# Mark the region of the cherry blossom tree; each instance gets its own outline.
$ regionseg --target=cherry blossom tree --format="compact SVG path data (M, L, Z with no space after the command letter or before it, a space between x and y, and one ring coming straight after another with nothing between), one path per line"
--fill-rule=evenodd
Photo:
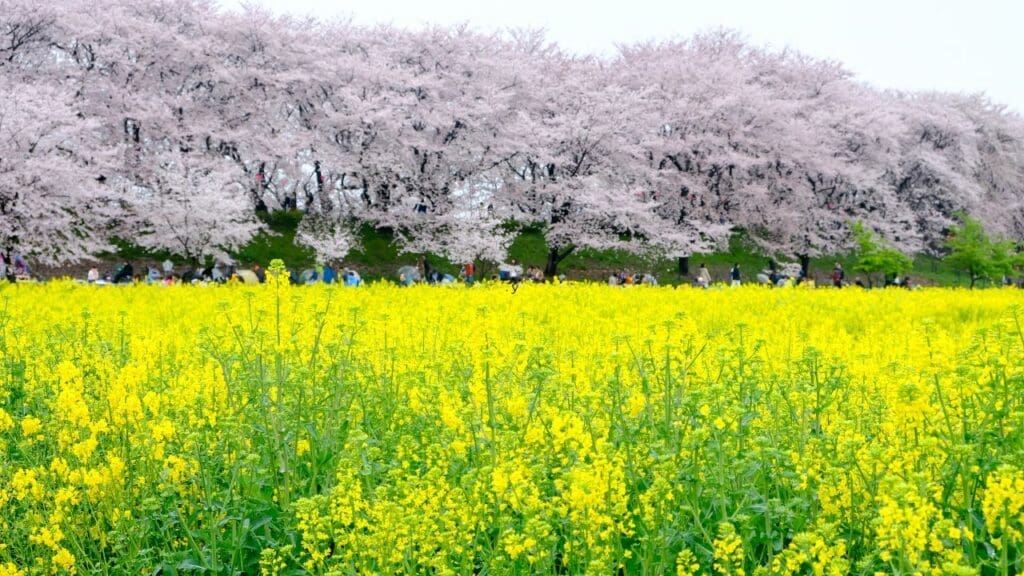
M111 233L193 258L227 255L258 231L257 212L286 208L304 212L296 238L324 259L345 258L365 225L390 230L402 251L440 253L456 260L503 259L516 225L540 228L548 241L547 273L578 247L613 248L683 257L720 248L734 231L742 230L762 251L803 256L842 252L851 247L850 222L857 221L903 252L943 252L945 233L959 211L977 217L992 233L1018 237L1024 232L1022 120L980 96L887 93L862 84L836 63L752 46L736 33L716 31L685 40L624 46L614 58L571 57L534 30L482 34L464 26L413 31L276 15L257 7L225 12L210 0L66 0L56 7L27 0L0 0L0 88L5 125L0 130L0 205L8 249L24 249L52 262L80 258L104 248ZM55 230L75 230L67 242Z
M487 213L472 206L481 191L500 178L496 173L502 161L512 153L506 133L518 93L524 89L503 57L504 42L496 36L477 34L464 28L427 30L412 34L384 28L378 32L385 41L370 47L383 53L377 76L369 84L368 96L359 98L351 105L364 119L354 127L352 120L339 116L334 123L336 133L344 134L339 145L351 151L352 180L362 182L363 194L354 197L362 202L350 208L360 219L394 231L401 248L412 250L435 241L430 235L475 221L485 228L494 229L494 223L477 219ZM493 252L495 245L480 247L482 252ZM454 247L454 241L443 242Z
M643 93L613 82L611 66L593 58L571 58L538 42L529 42L530 57L539 64L523 69L523 78L535 91L522 101L511 129L517 150L503 161L507 174L498 205L513 220L542 229L548 249L545 274L555 276L558 264L579 247L622 249L637 252L647 252L666 242L664 235L677 233L655 217L656 199L649 193L641 143L644 125L651 123L639 105Z
M54 35L56 14L45 6L16 2L0 2L0 248L8 262L16 251L45 264L53 265L86 259L108 248L110 222L120 213L116 199L104 182L111 166L110 149L103 145L100 120L84 115L71 87L66 86L52 73L55 63L49 47Z
M167 250L193 260L208 256L227 258L227 251L242 247L258 229L251 204L241 191L246 178L239 158L238 145L231 139L229 115L237 105L235 79L225 72L228 51L216 31L217 12L211 3L150 0L129 4L101 0L101 10L77 11L62 21L64 28L55 42L68 73L78 86L77 94L87 114L105 120L107 146L118 148L121 156L110 184L120 191L125 211L118 220L117 234L146 248Z
M54 32L54 26L57 15L47 4L12 0L2 0L0 4L0 68L6 76L29 63L37 64L45 59L45 52Z
M661 200L661 217L675 221L680 228L693 230L692 238L716 238L719 247L729 226L746 230L748 237L767 252L806 256L844 250L850 220L862 219L889 239L909 248L918 236L906 205L899 203L882 178L892 170L897 152L898 123L885 97L853 81L844 70L832 63L810 59L792 52L775 53L751 47L734 33L717 32L686 41L624 47L622 54L622 74L633 86L656 86L650 105L661 122L649 130L646 143L653 187Z
M898 147L894 123L883 98L850 79L846 72L829 63L810 60L798 55L761 56L756 63L758 82L766 87L785 117L791 118L788 131L775 131L768 164L755 171L756 181L768 190L770 203L749 202L739 222L766 252L799 255L805 268L808 256L841 252L851 247L848 225L857 219L906 250L912 251L918 236L912 217L883 180Z
M408 252L437 254L457 263L474 262L480 260L500 262L506 258L508 248L514 238L512 231L505 220L495 212L493 203L500 192L499 182L478 180L464 184L460 189L452 194L450 208L441 214L428 215L424 218L418 218L395 231L401 236L400 244Z
M238 250L248 243L260 228L253 215L253 209L243 185L238 180L236 168L228 161L213 162L182 155L160 158L147 158L148 171L133 173L133 180L124 182L130 188L123 193L131 212L127 224L133 242L144 248L169 251L197 263L207 257L226 262L231 261L230 252Z
M296 243L312 249L318 262L324 263L342 260L351 251L359 247L358 223L339 215L325 214L307 215L300 221L296 236Z
M744 205L756 206L764 203L765 188L749 176L768 161L771 131L778 130L778 111L770 108L771 100L762 88L749 82L748 67L744 60L750 50L734 34L716 33L685 42L649 43L623 47L616 74L636 90L649 90L642 104L648 111L643 142L647 163L647 176L653 197L658 201L658 216L674 227L683 241L668 250L670 255L680 257L681 270L685 270L687 257L694 252L710 251L723 246Z
M45 85L5 84L0 87L0 246L9 262L12 252L19 252L47 264L54 264L85 259L108 248L108 224L116 211L108 190L99 180L104 176L106 158L98 157L94 148L96 122L81 119L69 104L71 98L61 91Z

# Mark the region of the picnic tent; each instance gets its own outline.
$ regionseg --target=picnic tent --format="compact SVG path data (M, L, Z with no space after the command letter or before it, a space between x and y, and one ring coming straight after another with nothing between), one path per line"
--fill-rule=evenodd
M236 271L236 273L241 282L245 284L258 284L260 283L258 278L254 271L246 269Z

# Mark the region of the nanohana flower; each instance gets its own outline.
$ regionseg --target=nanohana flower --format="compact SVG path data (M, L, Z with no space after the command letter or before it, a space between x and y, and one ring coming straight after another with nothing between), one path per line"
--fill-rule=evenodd
M1024 362L1018 319L1024 292L776 290L742 286L731 290L615 289L583 283L558 286L405 288L376 284L349 291L325 286L291 287L280 264L270 285L167 290L147 285L106 290L61 283L3 289L11 309L33 311L0 320L0 576L83 573L103 567L113 573L184 571L342 574L377 573L838 575L851 573L964 574L1012 572L1024 547L1024 475L1021 470Z

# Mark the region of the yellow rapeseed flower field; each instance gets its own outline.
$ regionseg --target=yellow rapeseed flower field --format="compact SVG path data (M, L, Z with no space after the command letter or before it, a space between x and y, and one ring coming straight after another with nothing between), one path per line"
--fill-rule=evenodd
M59 574L721 574L1006 574L1022 572L1024 530L1024 293L1013 290L861 290L612 288L594 285L441 287L290 287L272 282L258 287L89 287L63 283L0 286L0 576Z

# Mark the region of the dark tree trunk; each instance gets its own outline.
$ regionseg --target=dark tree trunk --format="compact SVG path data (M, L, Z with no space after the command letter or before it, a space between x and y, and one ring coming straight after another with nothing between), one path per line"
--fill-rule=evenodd
M254 208L257 213L266 213L270 211L263 198L266 186L265 162L261 162L257 170L256 179L256 185L252 190Z
M365 206L369 207L372 203L371 199L369 195L368 180L364 177L360 178L362 188L361 191L360 196Z
M553 248L549 250L548 258L545 267L545 273L546 277L553 277L556 275L558 262L557 257L557 249Z
M678 272L680 276L684 276L689 275L689 256L678 257Z
M558 264L572 253L575 249L575 245L569 245L564 251L560 251L557 247L550 248L544 272L546 278L554 278L557 274L557 270Z
M314 162L314 168L316 179L317 192L322 194L323 190L324 179L321 168L321 164L319 160Z
M798 254L799 264L800 262L801 270L802 274L805 278L809 276L809 271L810 257L805 254Z
M321 164L319 160L315 160L314 163L315 188L316 194L307 191L306 196L306 211L309 212L311 207L318 198L323 203L323 190L324 180L321 168Z
M9 246L0 254L1 256L2 254L6 269L6 273L0 276L0 282L6 281L13 282L15 281L13 271L13 263L11 256L13 253L13 247Z

